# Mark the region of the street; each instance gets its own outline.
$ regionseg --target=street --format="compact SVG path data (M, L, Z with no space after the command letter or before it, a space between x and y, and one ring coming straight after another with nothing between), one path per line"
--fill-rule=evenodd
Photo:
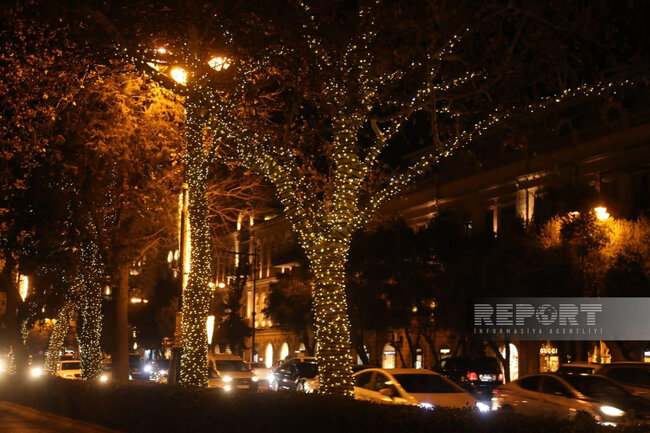
M33 409L7 402L0 401L0 432L5 433L54 433L67 432L84 433L88 432L101 433L119 433L118 431L92 424L74 420L56 415L42 412Z

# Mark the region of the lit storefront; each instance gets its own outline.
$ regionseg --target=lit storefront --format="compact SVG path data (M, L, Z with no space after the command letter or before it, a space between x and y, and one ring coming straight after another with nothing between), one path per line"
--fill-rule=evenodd
M558 348L553 346L550 342L542 344L539 351L540 367L540 373L550 372L554 372L558 370L559 366L559 361Z

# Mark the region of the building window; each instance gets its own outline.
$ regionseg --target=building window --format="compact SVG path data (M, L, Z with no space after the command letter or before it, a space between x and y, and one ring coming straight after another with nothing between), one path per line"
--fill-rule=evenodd
M513 381L517 379L519 374L519 369L518 350L514 344L510 343L509 346L510 356L509 360L505 360L509 363L510 376L509 381ZM505 346L501 346L500 351L502 357L505 358L506 354Z
M396 352L394 347L391 343L386 343L383 349L382 356L382 368L390 369L391 368L395 368L395 356Z
M284 342L281 347L280 354L280 359L282 360L286 359L289 355L289 347L287 343L285 342Z
M423 362L424 358L423 355L423 351L421 347L417 347L416 349L415 358L415 368L422 369L423 367Z
M265 350L265 364L267 368L271 368L273 364L273 347L271 343L268 343Z
M439 359L442 360L451 357L451 348L447 345L442 345L439 350Z

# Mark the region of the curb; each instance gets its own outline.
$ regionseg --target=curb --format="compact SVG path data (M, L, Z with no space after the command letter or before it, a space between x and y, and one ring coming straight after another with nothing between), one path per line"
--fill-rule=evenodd
M87 422L70 418L55 414L40 411L36 409L5 401L0 401L0 411L5 411L32 421L46 422L58 428L67 429L72 432L79 433L123 433L123 432Z

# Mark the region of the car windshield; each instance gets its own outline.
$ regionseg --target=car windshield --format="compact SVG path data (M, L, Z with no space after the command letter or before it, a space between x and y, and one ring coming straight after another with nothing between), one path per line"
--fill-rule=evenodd
M313 363L305 362L300 363L296 363L296 366L301 377L311 378L318 375L318 368L317 364Z
M135 366L140 365L141 361L141 359L137 356L129 356L129 362L130 366Z
M252 363L251 366L252 368L261 369L267 368L266 365L266 364L259 362L254 362L256 363Z
M168 359L160 359L156 361L158 368L166 369L168 368L170 364L170 360Z
M558 373L566 373L587 374L591 374L593 373L595 369L594 367L582 366L562 366L558 368Z
M459 393L463 391L447 381L443 378L437 375L431 374L395 374L394 377L404 389L406 391L410 393Z
M65 362L67 363L62 363L61 368L61 370L79 370L81 369L80 364L80 362Z
M626 396L630 394L617 384L610 380L602 377L594 376L571 375L563 378L582 394L588 397Z
M481 372L494 372L496 373L501 372L496 358L492 357L479 357L460 361L460 364L464 369L480 371Z
M248 367L243 361L239 360L222 360L220 361L216 361L217 369L218 371L223 372L250 371Z

